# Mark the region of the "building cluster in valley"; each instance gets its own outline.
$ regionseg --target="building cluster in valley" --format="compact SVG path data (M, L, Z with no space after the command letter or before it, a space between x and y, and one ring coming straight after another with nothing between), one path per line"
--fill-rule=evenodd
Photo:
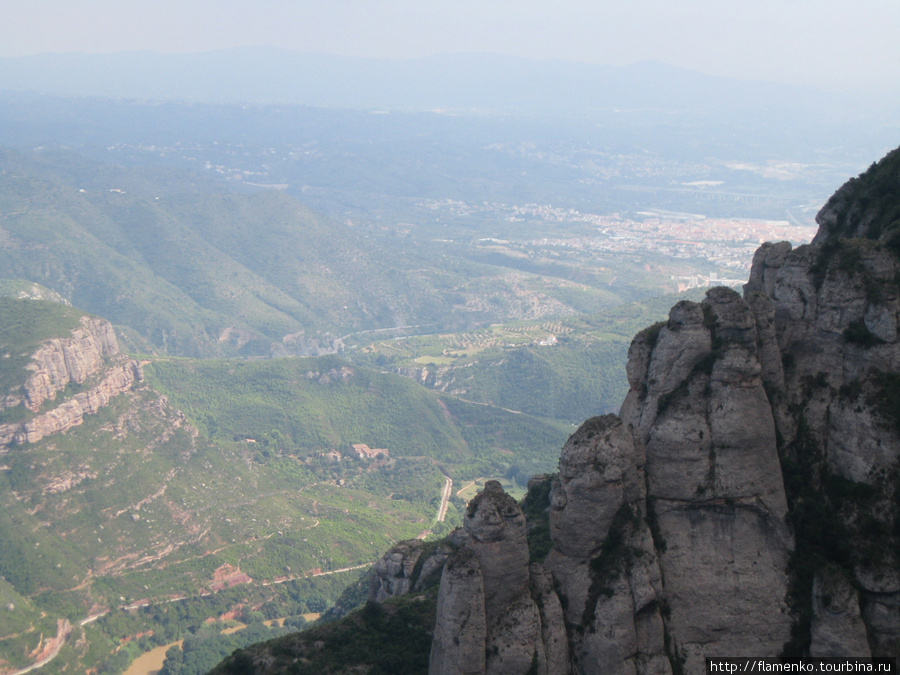
M706 260L714 265L735 271L733 277L747 277L755 249L765 241L789 241L795 245L809 242L816 233L817 226L796 224L786 220L769 220L738 218L711 218L704 215L663 211L644 211L628 216L619 214L599 215L547 205L531 204L516 206L486 203L479 205L447 200L431 203L430 208L450 211L451 215L469 217L476 215L498 218L507 222L528 221L563 225L565 230L554 236L516 240L512 239L482 238L477 243L482 246L518 247L530 252L580 252L613 255L655 254L673 258ZM718 279L718 283L729 283L724 279Z
M345 456L354 457L361 459L378 459L382 458L386 459L390 457L390 453L389 449L381 448L371 448L365 443L350 444L349 449L342 454L339 450L332 450L325 455L334 461L341 461Z

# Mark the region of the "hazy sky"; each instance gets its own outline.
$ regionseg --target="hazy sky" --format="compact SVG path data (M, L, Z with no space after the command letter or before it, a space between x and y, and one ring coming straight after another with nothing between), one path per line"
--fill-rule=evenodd
M445 52L486 52L617 65L654 59L716 75L818 85L900 88L900 0L254 0L3 0L0 27L0 57L52 52L108 52L144 49L165 52L197 52L239 46L266 45L303 51L322 51L344 55L384 57L413 57Z

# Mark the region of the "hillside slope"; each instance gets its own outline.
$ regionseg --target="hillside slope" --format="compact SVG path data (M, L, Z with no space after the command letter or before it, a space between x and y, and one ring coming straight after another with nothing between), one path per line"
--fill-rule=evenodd
M347 227L328 220L281 193L227 194L202 179L178 172L118 171L66 155L37 161L7 151L0 155L0 202L3 206L1 264L6 277L29 279L54 289L73 303L130 328L153 348L185 355L254 354L296 353L329 352L342 332L436 320L439 312L427 310L432 289L428 279L390 273L379 264L385 254ZM183 180L180 189L169 182Z
M211 619L263 611L273 616L323 610L353 577L353 569L370 565L391 542L417 536L443 523L436 517L449 476L471 480L517 461L534 468L549 468L551 447L566 435L561 425L446 398L398 375L376 373L332 357L198 362L184 359L139 362L121 352L110 322L57 302L0 297L0 496L0 673L13 672L53 653L48 673L103 667L109 673L143 649L173 641ZM450 522L460 521L457 500L444 505ZM368 457L359 457L353 445L375 449Z
M703 673L706 657L900 657L900 418L896 404L900 364L900 255L892 236L898 195L897 150L840 190L819 215L820 233L813 245L765 244L758 250L743 296L727 288L712 288L701 303L682 301L673 307L668 320L640 332L631 345L627 370L630 388L619 414L589 419L563 447L557 475L536 478L520 506L494 482L468 504L463 530L455 532L449 551L398 546L387 554L370 599L412 592L409 571L443 565L428 670L433 673ZM309 644L301 635L240 652L219 666L217 673L305 672ZM348 672L354 661L332 660L333 672ZM363 672L380 672L372 661L356 661Z
M609 279L589 277L584 283L567 278L578 271L567 266L524 268L518 259L485 262L450 240L403 236L376 225L333 221L277 189L227 186L204 174L169 168L127 168L96 163L70 151L48 150L28 155L0 149L0 266L6 279L27 279L53 290L74 305L104 317L123 328L131 351L201 357L315 355L340 351L350 336L385 329L413 332L467 329L480 323L581 313L657 293L671 284L667 274L658 273L648 281L643 271L635 281L613 287Z

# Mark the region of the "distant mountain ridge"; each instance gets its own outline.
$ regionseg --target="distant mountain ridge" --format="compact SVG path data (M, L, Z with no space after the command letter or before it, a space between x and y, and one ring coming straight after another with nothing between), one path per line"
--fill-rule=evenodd
M657 62L644 62L620 67L560 61L543 61L493 54L445 54L413 59L377 59L251 47L190 54L165 54L143 51L110 54L52 53L0 59L0 90L32 91L68 95L170 99L204 102L249 102L286 103L341 108L377 108L411 110L445 109L508 113L580 115L599 110L673 109L712 112L797 108L826 111L840 104L840 96L799 87L711 76Z

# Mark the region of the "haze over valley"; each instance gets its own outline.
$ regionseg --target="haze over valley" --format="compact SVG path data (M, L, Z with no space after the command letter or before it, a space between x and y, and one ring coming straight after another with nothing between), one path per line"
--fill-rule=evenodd
M894 101L857 107L852 99L798 87L713 77L659 63L606 67L484 55L389 60L245 49L189 55L147 54L0 56L0 587L0 672L119 672L152 646L173 645L164 674L205 672L239 647L287 632L262 620L300 628L316 614L331 620L366 602L362 573L396 542L418 538L433 543L462 523L472 497L492 478L519 499L533 476L557 471L560 448L584 419L617 411L629 388L625 367L634 334L666 318L673 303L699 300L710 286L746 284L755 250L766 240L807 244L817 232L814 217L834 189L898 143ZM222 628L251 627L223 637Z

